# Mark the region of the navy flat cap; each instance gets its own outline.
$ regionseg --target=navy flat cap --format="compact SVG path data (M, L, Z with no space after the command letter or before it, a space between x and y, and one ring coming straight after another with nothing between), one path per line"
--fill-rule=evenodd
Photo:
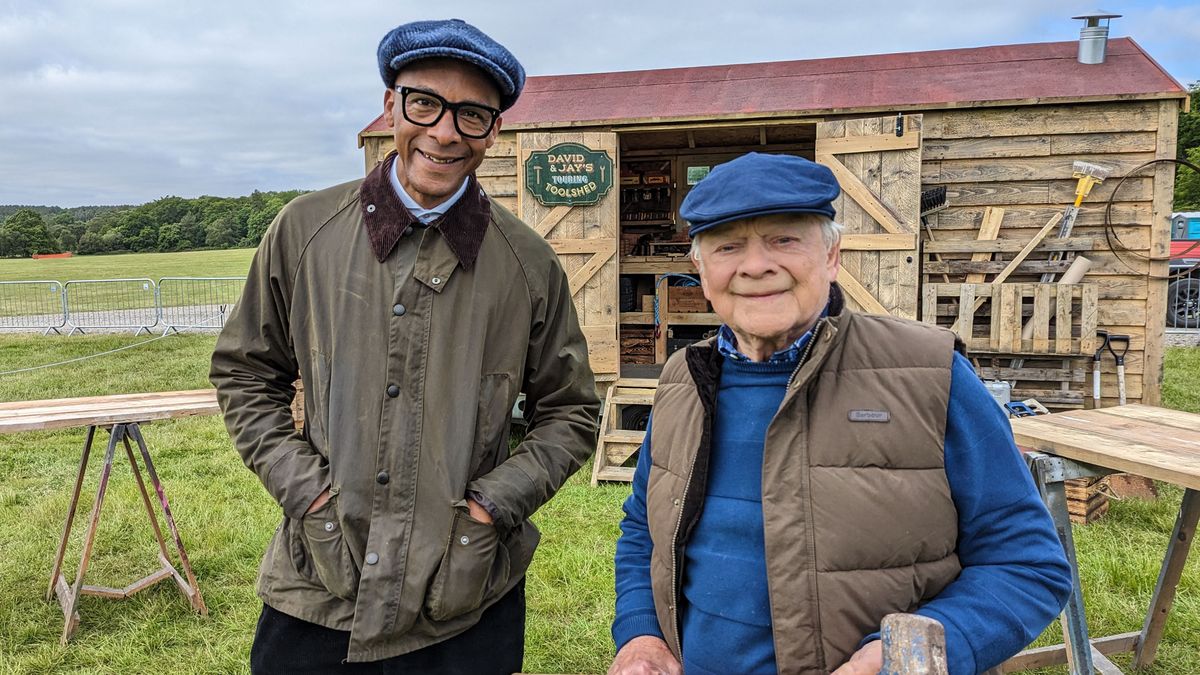
M386 87L394 87L397 73L406 65L419 60L431 58L451 58L466 61L484 70L495 82L501 95L500 110L507 110L517 101L525 82L524 69L514 55L506 48L475 27L459 19L411 22L397 27L384 36L379 45L377 53L379 70Z
M792 155L749 153L716 167L693 187L681 204L680 214L689 224L689 236L732 221L767 215L791 213L816 213L835 218L835 210L832 203L839 195L840 188L831 170L823 165Z

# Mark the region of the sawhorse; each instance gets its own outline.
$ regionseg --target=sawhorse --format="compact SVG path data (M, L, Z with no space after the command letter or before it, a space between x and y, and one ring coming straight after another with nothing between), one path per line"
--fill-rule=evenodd
M61 572L97 427L91 424L88 429L65 526L59 544L46 596L48 601L56 594L65 618L60 644L65 645L78 626L80 619L77 609L81 595L90 595L113 599L123 599L169 578L173 580L195 610L206 617L207 611L165 494L137 422L112 424L99 484L89 519L78 570L73 584L69 585ZM90 559L101 511L113 465L117 444L123 444L159 548L160 569L122 588L87 585L83 583ZM137 445L171 535L186 578L171 564L165 541L130 442L131 437Z

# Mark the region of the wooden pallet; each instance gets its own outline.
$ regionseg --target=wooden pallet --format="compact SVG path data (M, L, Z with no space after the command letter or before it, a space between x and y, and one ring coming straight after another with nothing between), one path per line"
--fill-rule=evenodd
M1096 348L1097 289L1094 284L1007 283L1003 284L933 284L924 286L922 319L926 323L952 328L963 338L970 353L1071 356L1091 355Z
M658 381L654 379L621 378L615 381L609 388L605 398L604 411L593 464L592 485L596 486L601 481L632 481L634 468L626 465L641 446L645 435L645 431L621 429L623 407L631 405L652 405Z

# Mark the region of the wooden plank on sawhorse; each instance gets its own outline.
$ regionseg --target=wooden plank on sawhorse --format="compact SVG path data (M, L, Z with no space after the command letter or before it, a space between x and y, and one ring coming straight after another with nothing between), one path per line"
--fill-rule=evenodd
M596 486L601 481L632 481L634 468L623 466L641 446L645 434L643 430L622 429L622 411L625 406L652 404L658 381L654 379L621 378L613 382L605 397L604 411L593 464L592 485Z

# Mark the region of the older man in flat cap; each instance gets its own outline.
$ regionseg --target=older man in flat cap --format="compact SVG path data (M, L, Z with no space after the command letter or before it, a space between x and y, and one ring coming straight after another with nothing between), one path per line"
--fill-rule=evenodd
M394 129L395 150L365 178L297 198L280 213L256 252L244 293L217 343L210 371L235 447L283 511L283 519L262 561L257 590L264 603L251 654L253 672L510 673L521 669L524 631L524 577L539 537L528 518L577 470L593 448L598 401L567 279L548 243L488 197L474 175L524 84L524 70L508 50L466 22L451 20L407 23L386 34L377 49L387 123ZM509 450L510 412L520 391L526 394L527 435ZM294 431L289 406L297 373L304 382L305 429Z
M889 612L917 612L945 625L950 672L973 673L990 669L1031 641L1059 613L1070 589L1070 572L1055 530L1013 442L1007 421L945 330L891 317L859 314L846 309L838 284L840 226L833 221L838 185L829 169L795 156L749 154L717 167L689 193L680 210L691 226L692 254L706 296L724 322L717 336L673 355L663 370L616 553L617 612L612 631L619 652L609 673L875 673L881 668L880 621Z

